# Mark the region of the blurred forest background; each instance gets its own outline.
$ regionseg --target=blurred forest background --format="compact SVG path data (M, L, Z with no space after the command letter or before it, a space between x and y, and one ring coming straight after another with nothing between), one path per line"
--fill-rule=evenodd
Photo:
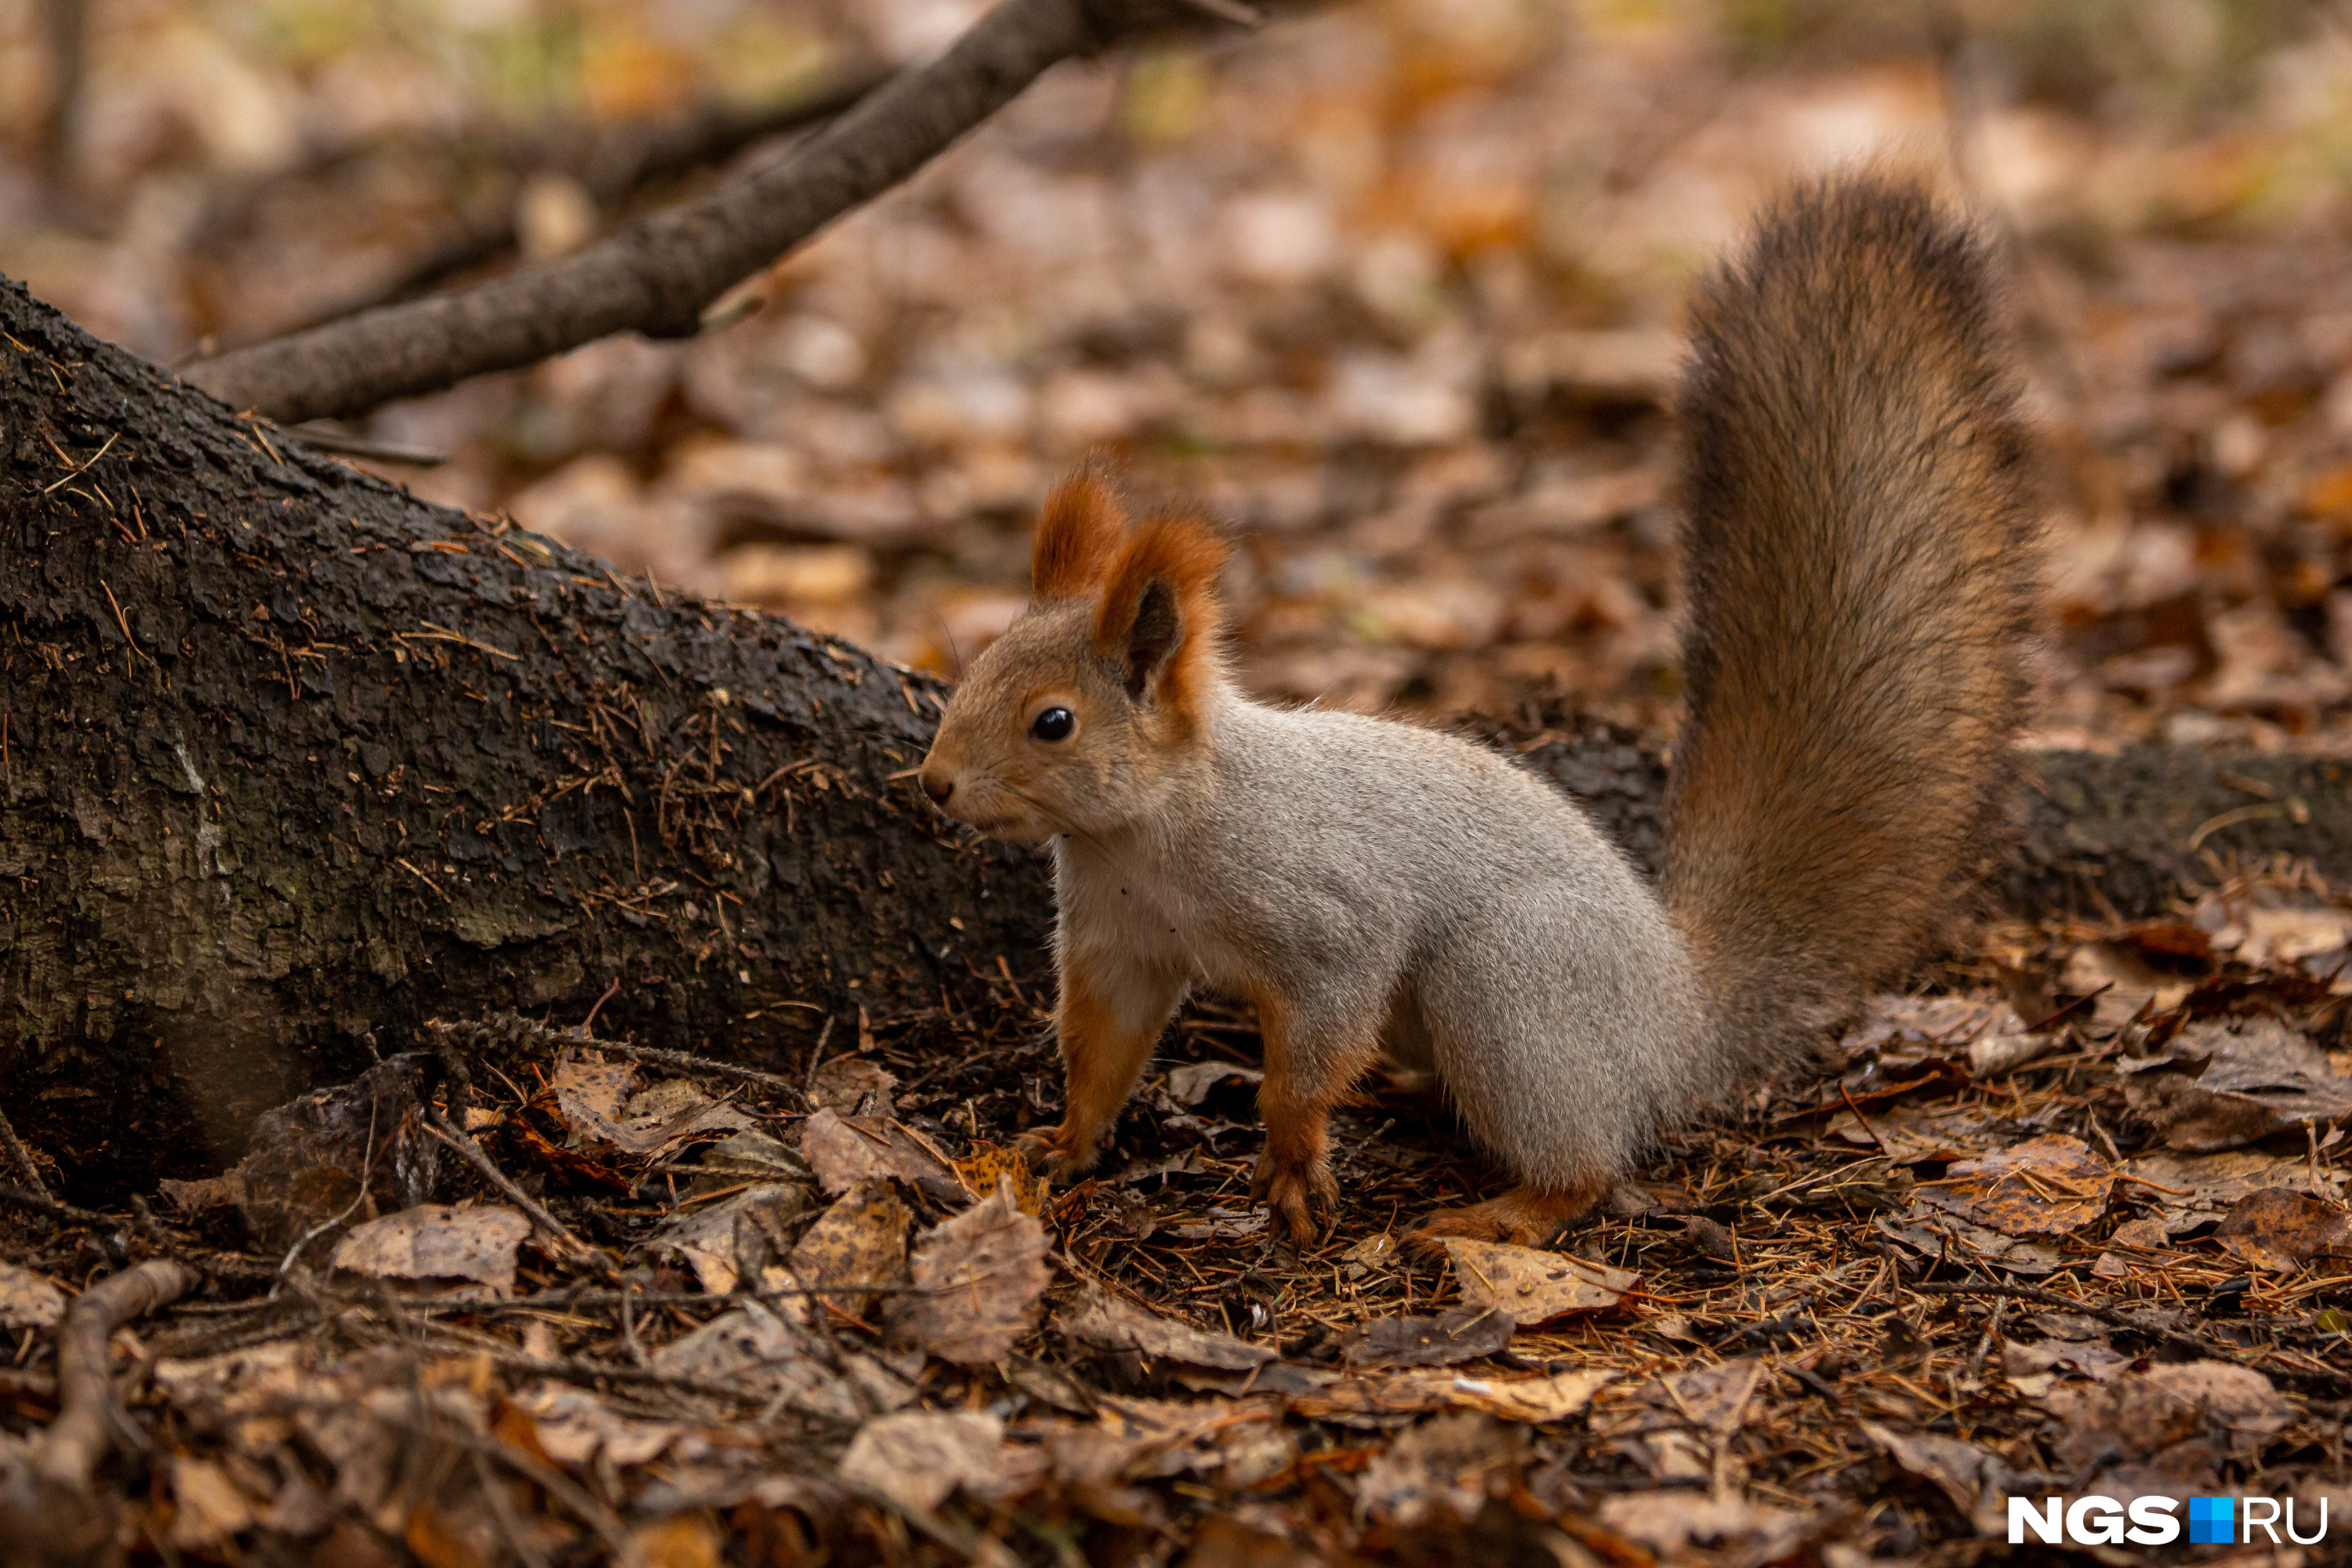
M2049 433L2055 595L2045 740L2341 747L2352 720L2352 10L2286 0L1998 0L1893 5L1820 0L1363 0L1286 14L1257 35L1139 47L1057 71L940 163L743 288L725 323L681 343L625 338L382 411L352 433L442 462L370 462L428 498L515 519L675 588L772 607L907 664L951 675L1018 611L1033 507L1066 464L1101 448L1201 499L1244 540L1230 585L1243 674L1263 693L1435 716L1497 710L1551 690L1646 725L1673 709L1671 380L1686 284L1788 177L1877 157L1928 170L2008 235L2036 413ZM102 336L166 363L576 247L696 181L616 178L614 148L695 116L789 102L847 76L934 53L980 10L967 0L0 0L0 268Z

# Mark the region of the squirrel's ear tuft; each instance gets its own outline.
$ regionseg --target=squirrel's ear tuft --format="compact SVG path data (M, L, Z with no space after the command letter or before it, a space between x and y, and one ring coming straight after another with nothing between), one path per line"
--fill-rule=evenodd
M1097 643L1123 669L1128 695L1139 700L1150 688L1157 705L1188 714L1197 695L1201 671L1213 652L1220 618L1216 578L1227 554L1224 544L1207 525L1190 518L1163 515L1140 525L1110 563L1097 626Z
M1101 584L1110 558L1127 530L1127 518L1113 489L1099 470L1089 465L1064 479L1048 496L1040 515L1033 544L1033 596L1041 601L1069 598L1087 594Z

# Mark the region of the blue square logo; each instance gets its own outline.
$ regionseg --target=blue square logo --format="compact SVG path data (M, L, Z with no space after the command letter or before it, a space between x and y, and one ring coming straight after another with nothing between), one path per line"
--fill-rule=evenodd
M2234 1520L2234 1499L2228 1497L2200 1497L2189 1500L2189 1543L2227 1544L2235 1542Z

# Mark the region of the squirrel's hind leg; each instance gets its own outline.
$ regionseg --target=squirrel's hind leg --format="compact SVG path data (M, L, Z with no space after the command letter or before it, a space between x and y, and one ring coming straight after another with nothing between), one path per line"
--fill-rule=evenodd
M1453 1237L1498 1241L1524 1247L1541 1247L1565 1225L1582 1215L1609 1192L1610 1183L1597 1179L1562 1188L1524 1184L1494 1198L1473 1205L1435 1210L1405 1237L1406 1245L1424 1255L1442 1254L1444 1240Z

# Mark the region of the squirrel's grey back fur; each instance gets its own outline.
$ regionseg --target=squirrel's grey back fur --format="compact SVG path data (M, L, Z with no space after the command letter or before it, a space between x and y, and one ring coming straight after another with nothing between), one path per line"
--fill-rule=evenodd
M1060 940L1099 947L1098 962L1160 966L1170 980L1246 994L1265 973L1287 976L1298 1013L1317 1020L1338 1049L1351 1037L1382 1035L1392 1057L1433 1069L1481 1142L1506 1153L1527 1178L1566 1184L1622 1171L1661 1121L1686 1112L1688 1086L1707 1077L1705 1019L1696 976L1655 895L1586 816L1549 785L1485 748L1437 731L1339 712L1262 706L1223 683L1202 714L1208 746L1198 773L1176 782L1161 809L1117 836L1055 839Z

